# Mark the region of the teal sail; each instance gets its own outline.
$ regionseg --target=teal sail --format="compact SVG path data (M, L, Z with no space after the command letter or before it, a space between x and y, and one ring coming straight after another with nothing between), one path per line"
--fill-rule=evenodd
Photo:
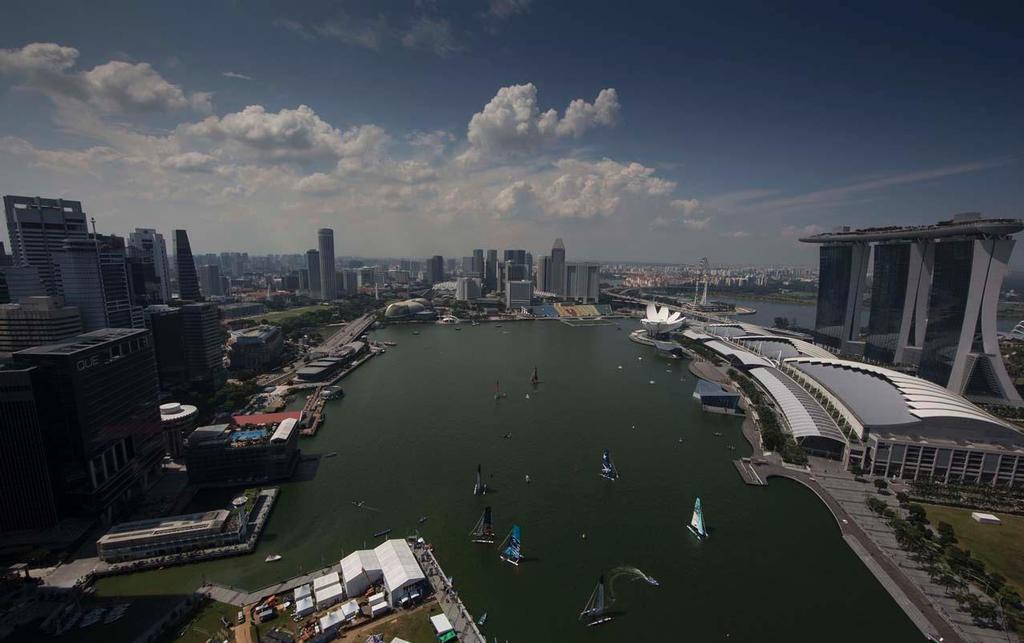
M521 531L519 526L514 524L509 534L503 544L504 546L500 558L506 562L517 566L522 559L521 542Z
M698 497L695 502L693 513L689 526L689 528L698 538L703 539L708 537L708 532L707 532L700 498Z

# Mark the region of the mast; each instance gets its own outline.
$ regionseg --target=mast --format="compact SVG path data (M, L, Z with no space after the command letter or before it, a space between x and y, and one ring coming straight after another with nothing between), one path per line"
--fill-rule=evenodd
M604 616L606 607L605 600L605 594L604 577L601 575L597 584L584 608L580 614L580 620L588 620L587 625L595 625L609 620L609 618Z
M486 485L482 481L481 466L482 465L478 464L474 489L474 495L484 495L486 492Z
M491 507L487 506L484 510L483 514L476 524L471 534L473 542L493 544L494 540L493 524L492 522Z
M532 373L530 381L532 382L530 383L535 385L539 383L539 376L537 367L535 366Z

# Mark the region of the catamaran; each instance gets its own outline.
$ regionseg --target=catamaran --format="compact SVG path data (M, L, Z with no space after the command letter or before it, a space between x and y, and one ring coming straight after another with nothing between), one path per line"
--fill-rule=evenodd
M473 495L485 495L487 492L487 485L482 480L481 469L481 465L478 464L478 466L474 488Z
M540 381L537 367L534 367L530 380L530 383L535 386L540 383Z
M599 578L598 583L581 613L579 618L589 627L609 622L613 618L606 613L604 575Z
M522 559L521 540L521 531L519 525L513 524L509 534L501 544L502 550L500 555L500 559L513 565L518 567Z
M694 508L691 520L688 527L698 538L702 540L707 538L709 534L707 532L700 498L698 497L695 502Z
M474 528L471 533L471 541L475 543L493 544L495 540L495 535L493 529L493 524L492 520L491 507L487 505L481 517Z
M603 454L600 474L603 478L614 481L619 478L619 473L611 460L609 450L606 449Z

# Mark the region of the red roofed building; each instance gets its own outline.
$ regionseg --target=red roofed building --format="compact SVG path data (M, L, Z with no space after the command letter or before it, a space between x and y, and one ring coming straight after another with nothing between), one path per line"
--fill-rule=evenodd
M286 412L263 414L232 416L232 423L238 426L249 425L277 424L286 419L294 419L301 423L302 411L293 411L291 412Z

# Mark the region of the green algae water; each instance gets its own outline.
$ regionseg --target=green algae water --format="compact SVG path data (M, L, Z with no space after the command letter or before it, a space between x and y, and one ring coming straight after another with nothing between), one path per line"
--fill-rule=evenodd
M696 382L683 361L668 361L627 339L634 322L576 328L552 321L481 325L392 327L375 332L375 339L398 342L344 380L345 398L327 403L327 418L317 437L301 442L304 455L338 453L304 465L297 480L286 484L257 550L253 555L102 580L99 593L132 595L188 592L205 580L252 590L336 562L348 552L379 543L373 534L387 528L395 538L418 531L430 542L472 614L489 613L484 633L492 641L863 641L863 628L840 625L862 615L870 620L873 643L922 640L922 636L840 537L834 518L812 493L789 481L773 480L767 489L744 486L730 461L749 453L737 418L703 414L691 396ZM489 504L500 539L514 523L522 526L524 561L517 569L499 560L497 547L469 543L469 532ZM610 574L616 620L596 628L584 628L577 619L601 573ZM699 543L686 528L696 496L701 496L711 536ZM612 482L599 477L601 454L608 447L622 478ZM619 567L636 567L661 582L656 588L629 574L609 573ZM492 492L480 498L472 494L477 464ZM265 565L268 553L281 553L284 560ZM529 384L535 365L542 383ZM495 400L495 381L506 396Z

